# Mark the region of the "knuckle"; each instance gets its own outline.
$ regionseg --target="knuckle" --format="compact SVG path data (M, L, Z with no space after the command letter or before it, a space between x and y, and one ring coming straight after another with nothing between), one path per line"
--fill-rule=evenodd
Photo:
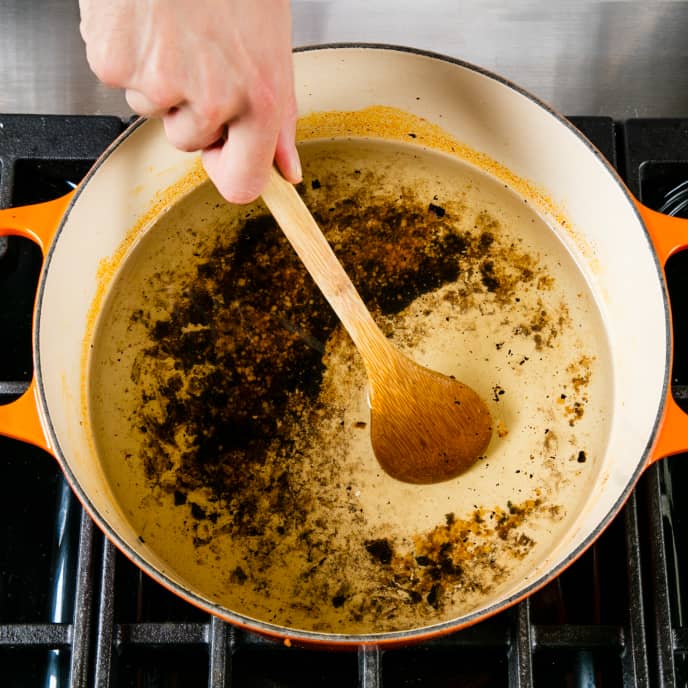
M165 80L161 79L159 80L153 80L147 84L145 89L142 89L150 103L154 105L159 111L165 111L180 104L180 98L174 89L169 86Z
M206 98L197 104L195 109L198 117L198 124L199 128L209 130L216 130L227 118L224 113L224 108L221 102L215 99Z
M177 149L187 152L198 150L198 146L195 143L193 132L175 124L170 122L167 118L163 118L166 136L170 143Z
M222 136L222 129L218 127L201 127L197 126L195 119L189 116L188 112L163 116L167 139L177 148L186 152L192 152L205 149L218 141Z
M87 60L91 69L101 82L110 87L121 87L125 86L128 70L124 62L112 58L102 46L97 46L89 45L87 48Z
M213 144L221 138L222 134L221 128L198 128L195 119L187 110L162 116L167 138L177 149L187 152L192 152L205 149Z

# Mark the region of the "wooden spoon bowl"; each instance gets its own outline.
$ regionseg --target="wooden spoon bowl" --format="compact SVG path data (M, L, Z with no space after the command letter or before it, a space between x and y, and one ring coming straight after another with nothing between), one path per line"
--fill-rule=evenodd
M463 383L419 365L399 352L379 329L354 286L294 186L289 183L273 168L267 185L262 194L263 199L298 255L347 330L363 359L370 385L371 441L376 458L389 475L404 482L426 484L452 479L468 469L484 453L493 432L490 412L479 395Z

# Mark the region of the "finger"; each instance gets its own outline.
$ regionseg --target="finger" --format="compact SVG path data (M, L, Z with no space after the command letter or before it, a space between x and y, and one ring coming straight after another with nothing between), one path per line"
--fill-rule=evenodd
M188 103L170 111L162 117L166 134L171 143L176 147L182 150L189 151L201 150L209 147L222 138L226 127L226 122L233 118L229 116L223 116L218 113L209 118L200 116Z
M292 98L292 101L285 117L278 135L275 153L275 162L285 178L292 183L296 184L302 181L302 169L298 151L296 147L295 138L297 114L295 102Z
M125 96L127 102L134 112L145 117L161 117L165 115L172 109L180 105L179 101L175 102L168 100L154 101L140 91L133 89L126 89Z
M273 134L264 122L254 117L247 116L231 123L226 141L221 145L212 147L203 151L203 164L208 174L222 196L230 202L240 204L249 203L258 197L267 182L269 171L273 163L278 132L273 128Z

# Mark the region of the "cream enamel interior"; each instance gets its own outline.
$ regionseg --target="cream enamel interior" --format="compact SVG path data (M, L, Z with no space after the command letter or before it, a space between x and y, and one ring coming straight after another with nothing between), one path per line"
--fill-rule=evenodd
M585 142L552 114L525 95L478 71L436 58L403 51L368 48L330 48L296 54L296 83L300 113L355 110L374 105L387 105L424 117L473 149L485 153L517 175L543 189L564 212L571 226L563 228L552 216L551 225L575 257L591 285L606 323L613 359L614 398L613 421L601 479L575 525L535 572L531 580L547 575L585 541L614 508L644 461L662 402L668 356L663 288L656 261L644 230L625 191ZM99 286L99 265L112 257L138 219L154 206L160 192L187 175L197 157L175 151L166 143L160 123L150 121L131 132L108 153L86 185L82 187L51 251L41 287L37 326L37 375L55 446L95 512L127 546L160 571L165 567L138 539L112 499L112 495L92 450L91 439L82 420L82 344L89 318L89 310ZM520 592L520 580L502 595L504 600Z

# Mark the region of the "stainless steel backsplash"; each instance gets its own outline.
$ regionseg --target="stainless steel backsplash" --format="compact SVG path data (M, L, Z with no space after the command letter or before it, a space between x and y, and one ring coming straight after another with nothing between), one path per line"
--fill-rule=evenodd
M295 46L337 42L368 42L396 44L435 51L480 65L513 80L565 114L609 115L618 119L640 116L688 116L688 2L681 0L668 1L616 0L524 0L520 1L472 0L293 0ZM33 113L130 114L121 93L100 85L88 70L78 28L77 0L0 0L0 111Z

